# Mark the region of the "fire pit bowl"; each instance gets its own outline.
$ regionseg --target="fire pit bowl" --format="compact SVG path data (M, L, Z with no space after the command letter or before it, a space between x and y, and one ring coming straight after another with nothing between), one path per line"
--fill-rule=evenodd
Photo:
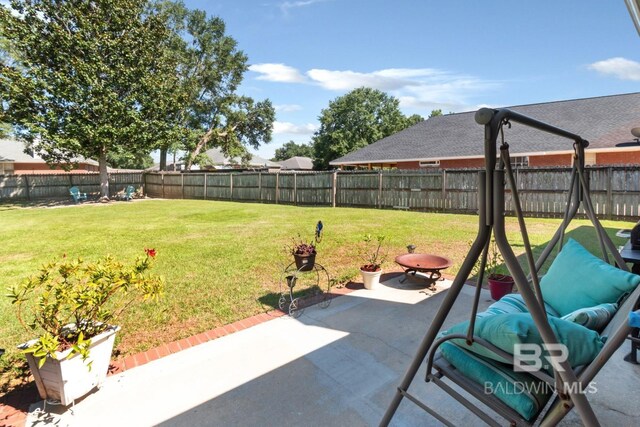
M396 257L395 262L403 268L405 273L405 277L401 282L405 281L409 274L415 277L417 273L425 273L424 277L427 283L427 287L433 289L436 281L441 278L441 271L451 266L452 263L450 259L440 256L431 254L407 253Z

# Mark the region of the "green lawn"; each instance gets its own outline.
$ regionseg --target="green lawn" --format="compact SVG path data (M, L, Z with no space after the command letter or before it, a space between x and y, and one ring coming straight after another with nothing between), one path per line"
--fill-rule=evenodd
M123 320L117 347L121 354L134 353L162 343L180 339L272 308L281 271L291 260L283 248L296 235L311 239L316 222L322 220L326 228L317 259L338 281L359 280L357 252L364 233L388 235L389 254L403 253L407 244L415 244L420 252L438 253L450 257L455 264L446 273L456 273L477 230L477 216L364 209L332 208L309 208L275 205L187 200L145 200L132 203L92 204L54 208L20 208L0 204L0 221L3 239L0 248L0 285L5 288L33 273L46 261L63 255L95 259L110 253L124 260L132 259L146 248L154 248L158 251L156 271L166 277L167 287L160 304L135 306ZM31 337L17 323L8 299L3 297L0 301L0 346L15 354L15 345ZM532 245L541 246L550 238L560 221L555 219L532 219L528 222ZM573 222L571 234L593 239L587 220ZM603 221L612 236L618 228L629 228L632 223ZM516 220L509 218L508 224L515 243L521 248ZM390 258L385 267L397 270ZM615 244L623 244L622 239L614 238Z

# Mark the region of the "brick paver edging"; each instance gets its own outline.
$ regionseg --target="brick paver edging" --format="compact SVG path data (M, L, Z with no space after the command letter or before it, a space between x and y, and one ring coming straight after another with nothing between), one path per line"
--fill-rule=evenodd
M268 312L258 314L196 335L156 347L141 353L125 357L124 359L110 362L108 375L111 376L186 349L251 327L285 315L281 310L272 310ZM29 406L41 399L33 382L24 390L10 397L5 396L0 404L0 427L19 427L24 425ZM346 286L332 288L328 298L332 299L363 288L361 284L352 283ZM311 300L310 305L315 304L321 301Z

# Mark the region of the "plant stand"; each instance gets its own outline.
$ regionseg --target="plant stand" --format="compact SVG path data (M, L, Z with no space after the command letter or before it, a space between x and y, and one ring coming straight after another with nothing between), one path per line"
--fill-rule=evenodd
M331 283L328 271L320 264L315 262L311 269L307 265L297 268L296 263L292 262L283 271L280 281L280 297L278 303L279 308L290 316L296 318L303 313L305 308L314 304L318 303L321 308L326 308L330 305L331 299L329 294ZM304 291L296 297L293 290L297 286Z

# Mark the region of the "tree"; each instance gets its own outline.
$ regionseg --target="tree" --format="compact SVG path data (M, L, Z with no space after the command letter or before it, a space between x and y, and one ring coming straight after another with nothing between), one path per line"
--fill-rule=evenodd
M107 161L110 166L114 168L129 169L147 169L153 165L153 157L148 153L142 152L134 153L113 151L109 153Z
M431 118L431 117L442 116L443 114L441 109L436 109L432 110L428 117Z
M275 111L269 99L257 102L250 98L236 93L247 67L247 56L238 49L236 41L225 33L225 22L218 17L207 18L205 11L187 9L182 2L160 2L155 5L156 10L167 16L174 35L171 47L179 62L176 72L179 77L180 110L178 115L171 113L174 121L173 129L181 129L180 145L187 153L185 166L187 170L194 164L206 162L202 154L207 147L218 147L228 157L248 157L245 145L258 148L262 142L270 142ZM162 157L166 158L167 151L177 149L176 145L167 140L160 147Z
M315 158L314 169L325 169L329 167L329 162L350 152L356 150L401 130L412 124L415 117L409 119L403 115L399 109L399 101L395 98L375 89L362 87L354 90L330 102L328 108L322 110L320 117L320 129L314 134L313 141Z
M78 155L98 159L101 183L101 196L109 197L107 162L110 152L133 153L147 152L166 127L164 120L165 105L172 103L175 84L175 59L168 54L169 31L160 16L146 11L146 0L96 0L89 2L61 0L11 0L9 8L0 6L0 32L7 40L11 62L2 57L0 80L6 117L10 119L18 136L24 139L50 163L69 162Z
M410 115L412 116L407 117L407 127L412 126L420 122L424 121L424 118L421 116L417 114Z
M275 150L273 161L283 161L296 156L305 157L309 157L313 158L314 154L314 150L312 146L305 144L297 144L291 140L289 142L285 143L282 147Z

